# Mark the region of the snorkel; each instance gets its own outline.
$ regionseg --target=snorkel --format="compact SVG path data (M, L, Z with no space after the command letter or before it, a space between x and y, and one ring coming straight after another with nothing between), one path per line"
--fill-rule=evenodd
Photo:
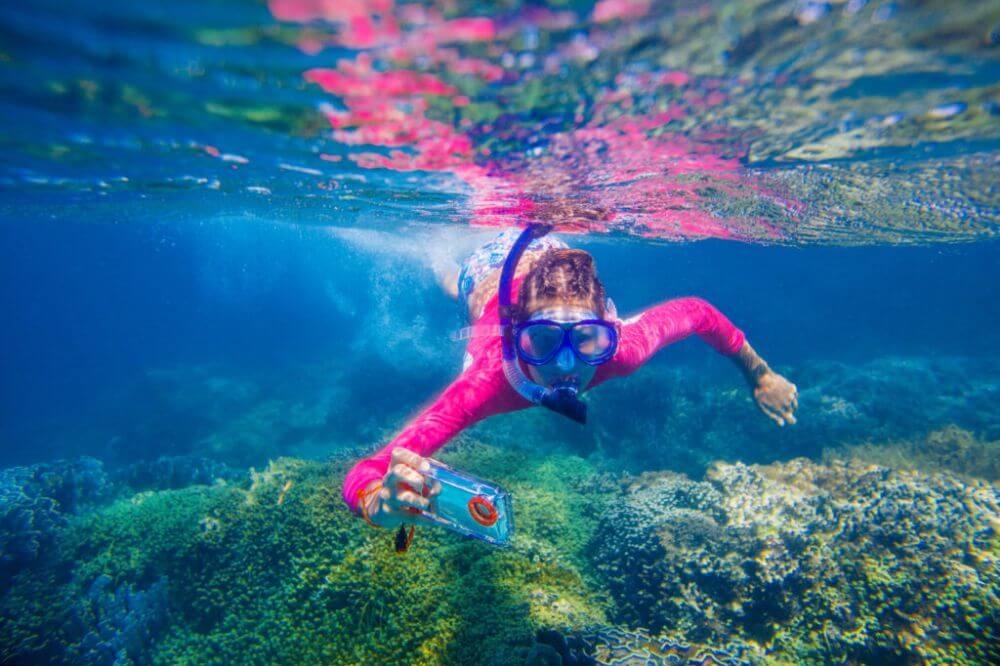
M546 235L553 228L549 225L531 224L523 231L514 244L504 263L499 283L498 305L502 344L502 365L505 376L512 387L523 397L532 403L542 405L553 411L582 424L586 422L587 406L578 398L579 388L576 384L562 384L549 388L539 385L527 377L519 365L515 348L514 327L511 315L511 287L518 263L525 250L532 241Z

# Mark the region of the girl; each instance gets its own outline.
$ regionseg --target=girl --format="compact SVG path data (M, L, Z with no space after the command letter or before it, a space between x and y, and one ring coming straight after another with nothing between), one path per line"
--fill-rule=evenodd
M748 380L759 408L780 426L794 424L798 390L788 380L770 369L735 326L719 311L701 298L687 297L666 301L626 320L620 320L597 275L592 255L545 234L548 229L535 226L526 229L505 231L472 254L456 276L447 281L446 288L464 301L473 331L466 351L463 371L428 408L418 415L383 449L353 466L343 484L343 497L348 506L375 526L388 527L414 522L416 510L427 509L433 488L425 488L426 456L430 456L461 430L487 417L540 404L582 422L586 410L577 395L612 378L630 375L662 348L694 333L720 353L733 358Z

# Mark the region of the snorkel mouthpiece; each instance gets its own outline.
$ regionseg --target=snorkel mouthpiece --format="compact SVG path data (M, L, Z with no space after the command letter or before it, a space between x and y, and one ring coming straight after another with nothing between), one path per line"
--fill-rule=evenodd
M523 397L532 403L542 405L583 425L586 421L587 406L579 400L577 387L566 384L547 388L532 381L525 375L518 363L514 340L514 328L511 316L511 286L518 262L530 242L547 234L552 229L549 225L532 224L527 227L516 240L505 261L500 277L498 298L502 345L503 371L509 383Z
M578 423L585 424L587 415L587 405L578 398L577 391L574 387L566 386L560 386L545 392L541 400L542 405L555 412L563 415Z

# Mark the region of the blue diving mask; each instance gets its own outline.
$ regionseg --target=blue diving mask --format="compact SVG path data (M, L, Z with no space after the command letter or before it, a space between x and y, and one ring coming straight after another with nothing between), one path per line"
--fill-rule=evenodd
M612 357L617 345L617 332L612 324L596 318L596 314L589 309L576 307L558 307L536 312L530 319L515 326L515 341L518 358L527 366L528 374L537 384L555 389L565 388L580 391L588 386L594 375L598 366Z
M598 366L613 357L617 347L617 332L613 324L598 318L592 311L580 308L552 308L535 313L532 318L515 326L514 335L518 357L530 366L542 366L557 360L564 368L571 362L579 361L590 366Z

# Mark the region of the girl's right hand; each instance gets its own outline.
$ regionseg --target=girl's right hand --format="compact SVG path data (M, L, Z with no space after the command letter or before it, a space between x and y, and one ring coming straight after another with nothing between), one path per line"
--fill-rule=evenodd
M393 527L403 523L411 523L422 518L419 511L429 509L430 499L438 494L441 489L440 483L429 479L424 475L430 468L428 461L423 457L407 449L398 447L393 450L387 471L381 482L381 487L378 492L366 493L366 507L369 519L377 525L384 527Z

